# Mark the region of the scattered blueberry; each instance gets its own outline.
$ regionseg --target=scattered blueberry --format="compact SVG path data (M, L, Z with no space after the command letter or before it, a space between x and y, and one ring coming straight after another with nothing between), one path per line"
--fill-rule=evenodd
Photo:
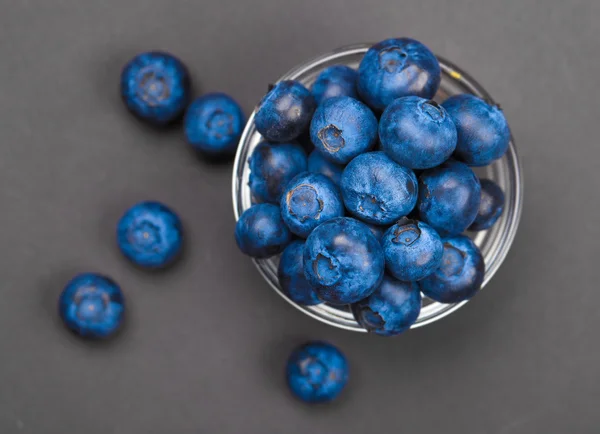
M442 263L439 269L429 276L419 282L422 292L428 297L441 303L457 303L468 299L475 295L480 288L484 278L485 267L483 258L477 246L467 237L463 235L456 235L442 240L444 244L444 249Z
M503 191L496 183L488 179L480 180L481 186L481 199L477 215L473 223L468 229L472 231L481 231L491 228L499 218L504 210L505 198Z
M319 75L312 86L312 93L317 104L321 103L325 100L332 97L345 96L351 97L357 99L358 97L356 86L357 76L356 70L344 65L334 65L323 70Z
M292 393L301 400L310 403L319 403L331 401L338 397L347 384L349 374L348 363L343 353L335 347L327 343L321 342L309 342L294 350L288 360L286 370L287 383Z
M378 125L376 117L366 105L355 99L348 97L336 97L325 100L316 110L310 126L311 139L317 149L322 153L323 157L336 164L345 164L360 154L373 148L376 142Z
M244 125L244 114L238 103L229 96L223 93L211 93L203 96L191 103L186 112L184 120L184 130L187 141L194 149L211 156L231 155L235 153Z
M387 270L396 278L403 281L417 281L427 276L433 272L440 266L443 252L443 247L440 237L435 230L425 223L420 221L403 218L387 230L382 241Z
M238 247L245 254L257 258L267 258L281 253L292 240L292 234L282 220L279 207L271 204L257 204L246 210L240 217L236 225L235 232L235 237Z
M121 326L123 322L125 307L123 294L119 286L108 277L92 273L84 273L76 276L66 285L59 298L59 314L67 327L82 337L100 339L107 338L114 334Z
M412 96L396 99L386 108L381 118L379 128L379 134L383 149L390 158L399 164L414 169L425 169L434 167L446 161L452 154L456 147L457 139L456 127L444 108L440 106L434 101Z
M509 147L510 135L509 126L501 109L497 106L489 104L482 99L470 94L461 94L450 97L442 104L455 124L458 132L458 140L455 154L458 159L472 166L484 166L503 156Z
M285 295L291 300L302 305L315 305L322 302L317 296L312 287L306 279L304 274L303 261L303 257L304 241L296 240L287 246L281 255L278 268L278 277L280 286Z
M423 172L419 179L419 199L418 206L421 219L442 234L457 234L466 230L473 222L477 215L481 197L479 180L470 168L463 163L453 160L448 161L433 169L429 169Z
M249 183L252 194L254 198L257 202L266 202L278 204L287 185L295 176L307 170L307 157L302 147L296 144L270 144L262 141L254 150L249 160L250 172Z
M381 281L384 271L384 257L382 247L365 225L351 218L340 217L326 222L317 227L308 237L304 249L304 271L307 279L321 300L334 304L349 304L360 300L371 294L377 287Z
M286 190L282 196L280 206L282 218L291 231L304 239L319 225L333 218L344 216L344 207L338 187L325 175L305 172L295 177L287 186Z
M154 51L139 54L127 63L121 74L121 95L129 110L139 118L150 123L158 125L164 125L180 118L190 99L191 93L190 78L186 67L181 61L169 53Z
M423 44L415 40L407 38L386 39L376 44L369 49L361 61L358 72L358 93L367 104L374 109L382 111L395 99L406 96L413 95L429 99L433 98L439 86L441 79L441 72L439 64L434 54Z
M267 140L275 142L287 142L298 138L309 126L316 104L311 92L298 82L294 81L284 81L277 83L263 98L256 109L255 126L259 133Z
M412 170L399 165L394 162L381 151L361 154L351 161L344 170L340 184L344 203L349 212L358 218L367 222L380 225L388 225L409 213L415 206L417 199L417 180Z
M179 217L170 209L161 203L148 201L139 203L130 208L120 219L117 229L117 239L118 245L123 254L133 263L143 268L161 268L170 264L177 258L181 251L183 242L182 226Z
M333 181L336 185L340 185L341 175L345 166L331 162L323 157L323 156L319 151L315 149L310 154L308 158L308 170L313 173L320 173L326 176Z
M419 317L421 306L421 294L417 282L402 282L385 274L381 285L368 297L356 303L352 304L351 308L355 318L360 325L370 332L383 336L392 336L397 335L409 329Z

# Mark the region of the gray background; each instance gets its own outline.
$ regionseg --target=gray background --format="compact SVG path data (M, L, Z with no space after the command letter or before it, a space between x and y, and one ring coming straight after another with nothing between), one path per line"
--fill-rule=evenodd
M600 388L598 250L600 211L596 189L599 184L598 97L600 2L595 0L555 2L528 0L501 1L365 0L241 1L125 0L0 0L0 433L162 434L167 433L368 433L378 432L471 434L598 433ZM159 132L136 123L124 110L117 93L120 68L135 52L156 48L170 50L188 62L199 91L225 90L238 98L248 113L274 79L301 61L343 45L393 36L413 36L470 72L504 106L521 154L526 180L524 215L514 247L496 277L472 303L443 321L390 340L334 329L302 315L273 293L234 244L229 165L211 165L193 158L178 130ZM122 211L137 200L162 199L179 211L187 226L187 256L175 269L159 275L134 270L115 250L114 226ZM105 272L120 282L129 300L130 320L124 333L111 343L94 345L79 341L63 329L56 315L56 298L65 282L76 272L88 270ZM330 406L311 408L296 402L286 391L281 369L291 348L310 338L328 339L343 348L352 363L352 378L344 397Z

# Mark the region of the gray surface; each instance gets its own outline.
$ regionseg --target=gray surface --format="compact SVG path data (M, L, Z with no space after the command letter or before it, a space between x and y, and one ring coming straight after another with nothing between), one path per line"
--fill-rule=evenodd
M379 432L468 434L597 433L600 366L598 344L600 291L597 282L600 209L598 205L598 96L600 4L597 0L563 2L462 0L443 7L433 0L355 0L283 2L279 0L206 2L177 0L0 0L0 255L0 433L162 434L167 433L360 433ZM120 67L133 53L150 48L170 49L187 61L201 90L230 91L249 112L270 81L299 62L338 46L397 35L414 36L467 70L499 100L506 111L522 156L526 179L525 211L515 246L495 279L472 303L445 320L391 341L333 329L300 314L267 287L249 260L237 252L233 239L229 166L211 166L193 159L176 130L159 134L134 122L122 107L116 92ZM114 246L114 225L123 208L144 198L163 200L180 212L188 227L188 256L174 271L150 275L133 269L119 255ZM129 299L130 320L125 333L109 345L87 345L64 331L55 314L55 299L73 272L98 269L120 281ZM328 407L309 408L294 401L285 389L281 371L287 353L296 343L313 338L329 339L345 350L352 364L352 380L342 400Z

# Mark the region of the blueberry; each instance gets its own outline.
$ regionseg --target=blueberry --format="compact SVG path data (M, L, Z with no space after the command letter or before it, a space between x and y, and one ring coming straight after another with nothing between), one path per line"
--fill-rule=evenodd
M111 279L103 275L91 273L84 273L76 276L66 285L59 298L59 313L63 321L68 328L82 337L100 339L107 338L115 334L123 323L125 310L124 297L120 287Z
M309 90L297 81L284 81L277 83L263 98L256 109L255 126L259 133L267 140L275 142L287 142L298 138L308 127L316 106L315 100Z
M356 86L357 76L356 70L344 65L334 65L323 70L316 79L312 87L312 93L317 104L321 103L325 100L332 97L345 96L351 97L357 99L358 97Z
M321 300L334 304L349 304L360 300L371 294L381 282L384 270L384 257L382 247L365 225L351 218L340 217L321 224L308 236L304 249L304 270L306 278L313 287Z
M328 178L324 175L305 172L295 177L287 186L286 190L282 196L280 204L282 218L291 231L304 239L319 225L331 219L344 216L344 207L338 187Z
M317 296L315 292L305 277L303 265L303 257L304 241L296 240L287 246L281 256L278 268L278 277L280 286L285 295L291 300L299 304L306 305L315 305L322 302Z
M481 231L491 228L499 218L504 210L505 198L503 191L496 183L488 179L484 179L480 181L481 185L481 199L477 215L473 223L468 229L472 231Z
M212 93L202 96L191 103L186 112L184 120L184 130L187 141L194 149L211 156L225 156L234 154L238 144L244 125L244 114L238 103L229 96L223 93Z
M397 335L409 329L419 317L421 306L421 294L417 282L403 282L395 279L385 274L380 286L368 297L356 303L352 304L351 308L355 318L360 325L368 331L383 336L392 336Z
M121 96L130 111L139 118L152 124L161 125L167 124L180 118L190 99L191 93L190 78L186 67L181 61L169 53L155 51L140 53L126 64L121 74Z
M341 351L326 342L309 342L295 349L289 357L286 368L287 383L291 391L298 399L310 403L321 403L331 401L338 397L347 384L349 371L347 360Z
M433 169L429 169L423 172L419 179L419 198L418 205L420 218L442 234L458 234L467 229L473 222L477 214L480 202L480 184L478 179L471 169L463 163L453 160L449 160L443 164Z
M390 158L399 164L414 169L424 169L434 167L442 163L451 156L456 147L457 139L456 127L444 108L440 106L434 101L414 96L410 96L397 99L386 108L381 118L379 128L379 134L383 149Z
M503 156L509 147L510 133L508 124L502 111L498 106L489 104L480 98L470 94L461 94L450 97L442 104L455 124L458 132L458 139L455 154L458 159L472 166L484 166Z
M367 222L380 225L388 225L409 213L415 206L417 199L417 180L412 170L399 165L394 162L382 152L378 151L360 155L350 162L346 167L342 175L341 188L344 203L349 212L358 218Z
M441 264L443 249L440 237L435 230L425 223L420 221L403 218L386 231L382 241L387 270L396 278L403 281L417 281L427 276L436 270Z
M375 238L381 243L383 237L385 233L388 228L385 226L381 226L373 224L363 222L364 225L367 226Z
M468 299L475 295L480 288L484 278L485 267L483 258L477 246L467 237L462 234L442 239L444 246L443 257L441 265L434 273L419 282L422 292L428 297L441 303L457 303Z
M161 268L170 264L177 258L181 251L183 242L182 225L178 216L170 209L161 203L148 201L138 203L125 212L118 223L117 232L117 239L118 245L123 254L133 263L143 268Z
M307 170L307 156L303 149L297 144L271 144L263 142L256 146L249 160L250 171L249 184L254 199L258 202L266 202L278 204L287 185L295 176Z
M333 181L336 185L340 185L341 175L345 166L331 162L323 157L321 153L315 149L315 150L311 152L308 158L308 171L315 173L320 173L326 176Z
M415 40L407 38L386 39L376 44L369 49L360 63L358 74L358 93L367 104L374 109L382 111L394 100L401 97L412 95L430 99L436 94L441 80L441 72L439 64L434 54L423 44Z
M325 159L338 164L345 164L358 155L371 149L375 144L377 136L377 118L366 105L355 99L348 97L336 97L325 100L316 110L310 126L311 139L315 146L322 154Z
M257 258L267 258L281 253L292 240L292 234L282 220L279 207L271 204L257 204L246 210L240 217L236 225L235 232L235 237L238 247L245 254Z

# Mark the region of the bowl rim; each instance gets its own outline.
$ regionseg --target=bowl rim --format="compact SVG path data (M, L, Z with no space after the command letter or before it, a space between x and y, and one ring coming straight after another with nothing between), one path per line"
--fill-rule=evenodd
M492 268L486 268L482 288L490 281L504 261L514 241L521 220L523 204L523 171L511 131L509 151L505 154L515 169L514 176L516 180L514 203L514 212L507 231L504 235L505 240L497 254L500 259L495 261ZM373 44L362 43L343 46L332 51L315 57L293 68L279 78L275 83L286 80L293 80L322 63L334 61L338 58L350 55L364 54ZM321 322L335 327L357 332L368 332L363 328L357 327L355 322L347 321L340 317L337 322L319 315L310 309L311 306L302 306L289 299L274 283L260 264L260 260L251 258L261 275L271 287L287 302L303 313ZM242 162L243 144L249 140L256 112L255 108L248 118L243 132L240 138L234 161L232 176L232 196L235 221L239 219L241 206L238 196L239 173L246 163ZM491 103L497 104L492 97L472 76L443 57L436 54L441 70L452 78L461 82L471 93L484 99ZM466 300L461 302L447 305L448 307L433 316L411 326L412 329L421 327L442 319L455 312L471 300ZM324 305L329 309L334 309Z

